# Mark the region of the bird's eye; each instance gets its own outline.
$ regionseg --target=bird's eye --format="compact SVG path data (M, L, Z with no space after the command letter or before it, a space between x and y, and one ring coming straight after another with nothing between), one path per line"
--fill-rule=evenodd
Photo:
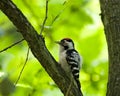
M61 43L64 43L65 41L66 40L61 40Z

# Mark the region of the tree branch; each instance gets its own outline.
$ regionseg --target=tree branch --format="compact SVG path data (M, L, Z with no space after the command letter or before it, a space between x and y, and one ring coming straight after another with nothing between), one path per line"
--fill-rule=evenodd
M3 12L12 22L17 28L27 42L33 54L45 69L50 76L55 82L63 93L65 95L68 89L70 84L71 84L71 80L72 79L70 79L72 75L70 74L66 74L65 72L55 60L49 52L46 47L43 39L41 35L39 36L36 31L33 27L28 21L26 18L16 6L11 0L0 0L0 8ZM77 86L74 82L74 78L72 81L73 82L72 85L73 84L68 94L70 95L68 96L82 96L82 94L77 87Z

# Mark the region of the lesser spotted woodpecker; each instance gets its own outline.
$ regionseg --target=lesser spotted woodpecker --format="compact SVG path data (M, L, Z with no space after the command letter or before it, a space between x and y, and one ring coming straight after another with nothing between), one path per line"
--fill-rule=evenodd
M81 57L77 51L76 51L74 47L74 43L72 39L68 38L65 38L63 39L62 40L57 42L60 46L59 53L59 64L61 64L61 66L65 71L70 72L72 73L75 80L80 91L81 85L79 81L79 73L81 66Z

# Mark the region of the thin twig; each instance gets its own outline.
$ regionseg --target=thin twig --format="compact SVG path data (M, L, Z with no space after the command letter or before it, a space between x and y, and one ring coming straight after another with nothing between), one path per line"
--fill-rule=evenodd
M59 12L53 19L51 25L49 26L52 26L55 21L56 21L59 16L60 16L61 12Z
M28 49L26 59L22 68L17 79L15 83L15 87L18 82L20 78L25 67L27 63L29 55L29 47Z
M48 15L48 0L46 0L46 5L45 16L41 29L40 34L41 36L44 29L44 26L46 22Z
M20 39L22 40L18 41L11 45L7 47L2 50L0 50L0 54L1 53L3 52L16 45L23 41L25 39Z
M64 8L54 17L50 26L52 26L55 21L59 18L61 14L65 9L67 7ZM66 1L63 3L64 7L67 2Z

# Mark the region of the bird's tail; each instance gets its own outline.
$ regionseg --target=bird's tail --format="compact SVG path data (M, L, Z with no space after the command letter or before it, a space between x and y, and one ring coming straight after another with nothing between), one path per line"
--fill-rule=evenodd
M78 79L77 77L75 80L77 84L79 91L81 89L81 85L79 80Z
M79 80L77 79L75 79L76 82L79 90L80 92L80 96L83 96L81 89L81 84Z

